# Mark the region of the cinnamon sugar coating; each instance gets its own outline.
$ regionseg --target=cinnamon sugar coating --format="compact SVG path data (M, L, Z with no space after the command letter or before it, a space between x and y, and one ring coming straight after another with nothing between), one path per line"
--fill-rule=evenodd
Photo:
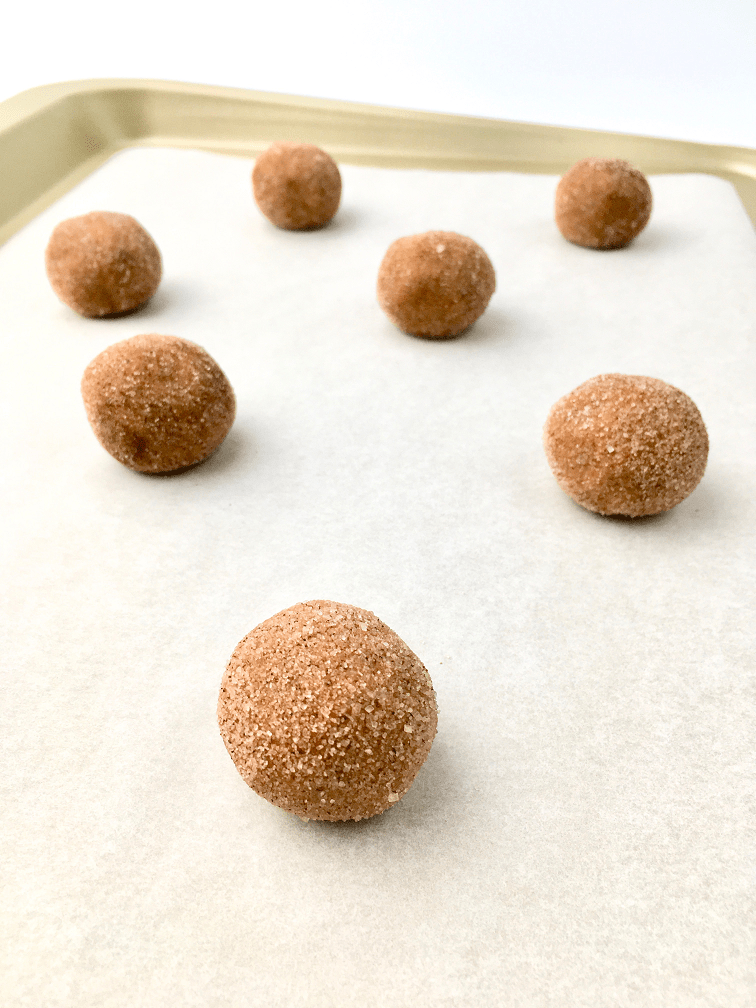
M200 346L175 336L151 334L136 336L110 346L91 361L83 375L81 390L88 419L98 440L112 456L129 468L146 473L170 472L203 461L220 445L231 427L235 413L235 397L228 379L213 358Z
M364 819L384 811L406 794L430 750L437 726L437 707L432 682L423 664L395 633L369 611L337 602L317 600L294 605L260 624L239 643L228 664L219 694L218 719L222 738L241 776L252 789L275 805L304 818L336 821Z
M646 177L626 161L591 157L578 162L561 179L556 189L555 216L557 225L563 236L572 243L585 247L606 250L623 247L641 232L648 222L652 207L652 193Z
M693 401L682 391L658 379L636 375L604 374L590 379L559 400L551 409L544 430L544 445L548 461L561 488L578 503L589 510L607 515L639 516L656 514L670 509L686 498L696 487L704 474L708 451L708 436L702 417Z
M161 279L162 267L160 252L149 234L133 217L120 213L97 211L61 222L54 229L45 252L46 271L53 290L63 303L85 317L101 317L129 312L144 304L155 292Z
M485 251L471 239L454 232L431 231L399 238L390 245L379 268L377 287L378 301L390 319L403 331L411 335L438 338L458 335L480 317L487 307L496 285L494 269Z
M320 227L331 221L339 206L342 186L339 169L331 157L318 147L307 143L276 142L256 159L252 174L253 194L259 209L274 224L282 229L297 230Z

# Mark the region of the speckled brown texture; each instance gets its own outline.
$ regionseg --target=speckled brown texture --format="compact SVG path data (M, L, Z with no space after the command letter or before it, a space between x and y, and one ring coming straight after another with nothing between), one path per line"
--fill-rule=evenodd
M85 370L81 387L87 416L97 438L110 454L129 468L146 473L170 472L202 461L220 445L231 427L235 413L235 397L229 381L213 358L200 346L175 336L151 334L136 336L110 346L96 357Z
M544 443L548 461L561 488L578 503L589 510L608 515L644 516L666 511L678 504L693 491L703 476L708 455L708 436L701 415L692 400L680 390L658 379L636 375L606 374L590 379L559 400L551 409L544 430Z
M272 223L283 229L300 230L324 226L332 219L339 207L342 185L339 169L331 157L321 149L311 144L287 142L276 142L256 159L252 174L253 194L259 209Z
M575 244L590 248L608 250L623 247L641 232L648 222L652 207L651 189L644 175L625 161L592 157L578 162L564 175L557 186L555 206L555 217L558 228L566 239Z
M485 251L471 239L454 232L431 231L399 238L389 246L379 269L377 288L378 301L393 323L410 335L440 338L457 335L482 316L496 287L495 271Z
M296 604L258 625L236 648L224 675L218 703L218 717L222 738L240 774L252 789L274 804L301 817L334 821L364 819L386 810L406 793L430 751L437 724L436 698L430 678L422 663L394 632L369 611L341 603L317 600Z
M97 211L64 221L54 229L45 253L47 275L54 291L62 302L85 317L100 317L125 313L143 305L155 292L161 279L162 269L160 252L149 234L133 217L120 213Z

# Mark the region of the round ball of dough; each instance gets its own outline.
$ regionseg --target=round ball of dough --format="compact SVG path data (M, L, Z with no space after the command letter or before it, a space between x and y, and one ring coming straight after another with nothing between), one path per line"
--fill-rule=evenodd
M454 232L431 231L399 238L389 246L379 269L377 288L378 301L390 319L403 331L411 335L438 338L458 335L480 317L485 310L496 286L494 269L485 251L471 239Z
M121 213L97 211L63 221L54 229L45 252L46 271L53 290L63 303L85 317L101 317L125 313L143 305L155 292L161 279L162 269L160 252L149 234L133 217Z
M274 224L282 229L297 230L320 227L331 221L339 206L342 186L339 169L331 157L318 147L307 143L276 142L256 159L252 174L253 194L259 209Z
M655 378L620 374L604 374L590 379L559 400L551 409L544 430L544 442L547 458L560 487L578 503L589 510L607 515L644 516L669 510L688 496L702 479L708 452L708 435L699 410L687 395L675 387Z
M296 604L260 624L240 642L229 661L220 690L218 716L222 738L240 774L251 788L270 802L305 819L360 820L384 811L406 793L430 751L437 724L436 698L430 678L422 663L394 632L369 611L337 602L318 600Z
M646 177L626 161L591 157L578 162L561 179L556 189L555 216L557 225L563 236L572 243L585 247L606 250L623 247L641 232L648 222L652 207L652 193Z
M151 334L136 336L110 346L92 360L84 372L81 388L88 419L98 440L112 456L129 468L146 473L170 472L203 461L220 445L231 427L235 413L235 397L228 379L213 358L200 346L175 336Z

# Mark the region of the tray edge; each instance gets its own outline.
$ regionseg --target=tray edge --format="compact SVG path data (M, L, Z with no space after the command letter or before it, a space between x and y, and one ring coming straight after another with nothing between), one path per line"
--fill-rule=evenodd
M578 159L589 155L623 157L650 174L709 173L732 182L756 228L756 150L642 136L385 107L200 84L152 80L95 79L42 85L0 103L0 176L5 181L0 196L0 244L119 150L140 146L183 147L251 158L276 138L307 140L327 149L340 162L385 167L560 174Z

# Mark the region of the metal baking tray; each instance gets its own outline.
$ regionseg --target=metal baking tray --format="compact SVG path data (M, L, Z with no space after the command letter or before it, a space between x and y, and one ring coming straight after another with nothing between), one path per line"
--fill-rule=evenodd
M756 226L756 150L623 134L417 111L205 85L147 80L98 79L46 85L26 91L0 105L0 244L119 150L140 146L190 148L250 158L280 136L322 145L339 162L380 167L560 174L580 158L591 155L626 158L647 174L708 173L731 181Z
M160 82L94 81L41 87L0 105L0 239L31 223L2 251L4 370L7 380L6 543L23 542L8 564L3 696L6 790L19 811L2 822L12 865L0 927L0 1001L4 1005L295 1005L305 1008L479 1008L496 1005L750 1005L746 852L754 581L753 238L728 185L702 177L658 179L658 228L622 254L596 255L556 238L547 198L557 173L590 153L626 157L649 173L710 173L732 182L756 219L756 151ZM332 597L376 610L432 670L444 727L411 794L383 817L331 829L291 817L249 792L222 747L214 712L220 678L232 646L256 623L298 599ZM637 522L599 518L569 502L550 476L540 444L540 424L558 395L600 369L656 374L687 390L702 408L715 447L703 486L676 511ZM170 479L137 476L105 456L86 427L77 382L94 353L145 324L204 343L229 372L242 408L226 445L206 466ZM389 205L395 181L379 167L423 169L422 194L434 216L444 194L462 188L488 218L492 198L510 201L476 236L501 265L502 296L467 339L445 343L408 339L382 318L371 288L380 254L404 225L406 208ZM38 220L31 219L81 181L82 209L93 186L106 193L117 175L142 202L123 207L154 227L142 206L162 199L166 225L155 229L175 286L134 319L83 320L56 303L40 264L53 213L71 213L76 191ZM247 159L281 136L315 142L351 168L344 225L301 237L272 228L252 210ZM216 206L186 199L219 178L228 216L217 226ZM538 215L513 213L520 193L538 189ZM444 177L442 169L515 172L510 176ZM251 326L262 288L267 304L287 304ZM332 311L333 277L351 294ZM679 181L682 189L666 219L664 197ZM203 254L217 230L223 254ZM706 206L689 196L712 190Z

